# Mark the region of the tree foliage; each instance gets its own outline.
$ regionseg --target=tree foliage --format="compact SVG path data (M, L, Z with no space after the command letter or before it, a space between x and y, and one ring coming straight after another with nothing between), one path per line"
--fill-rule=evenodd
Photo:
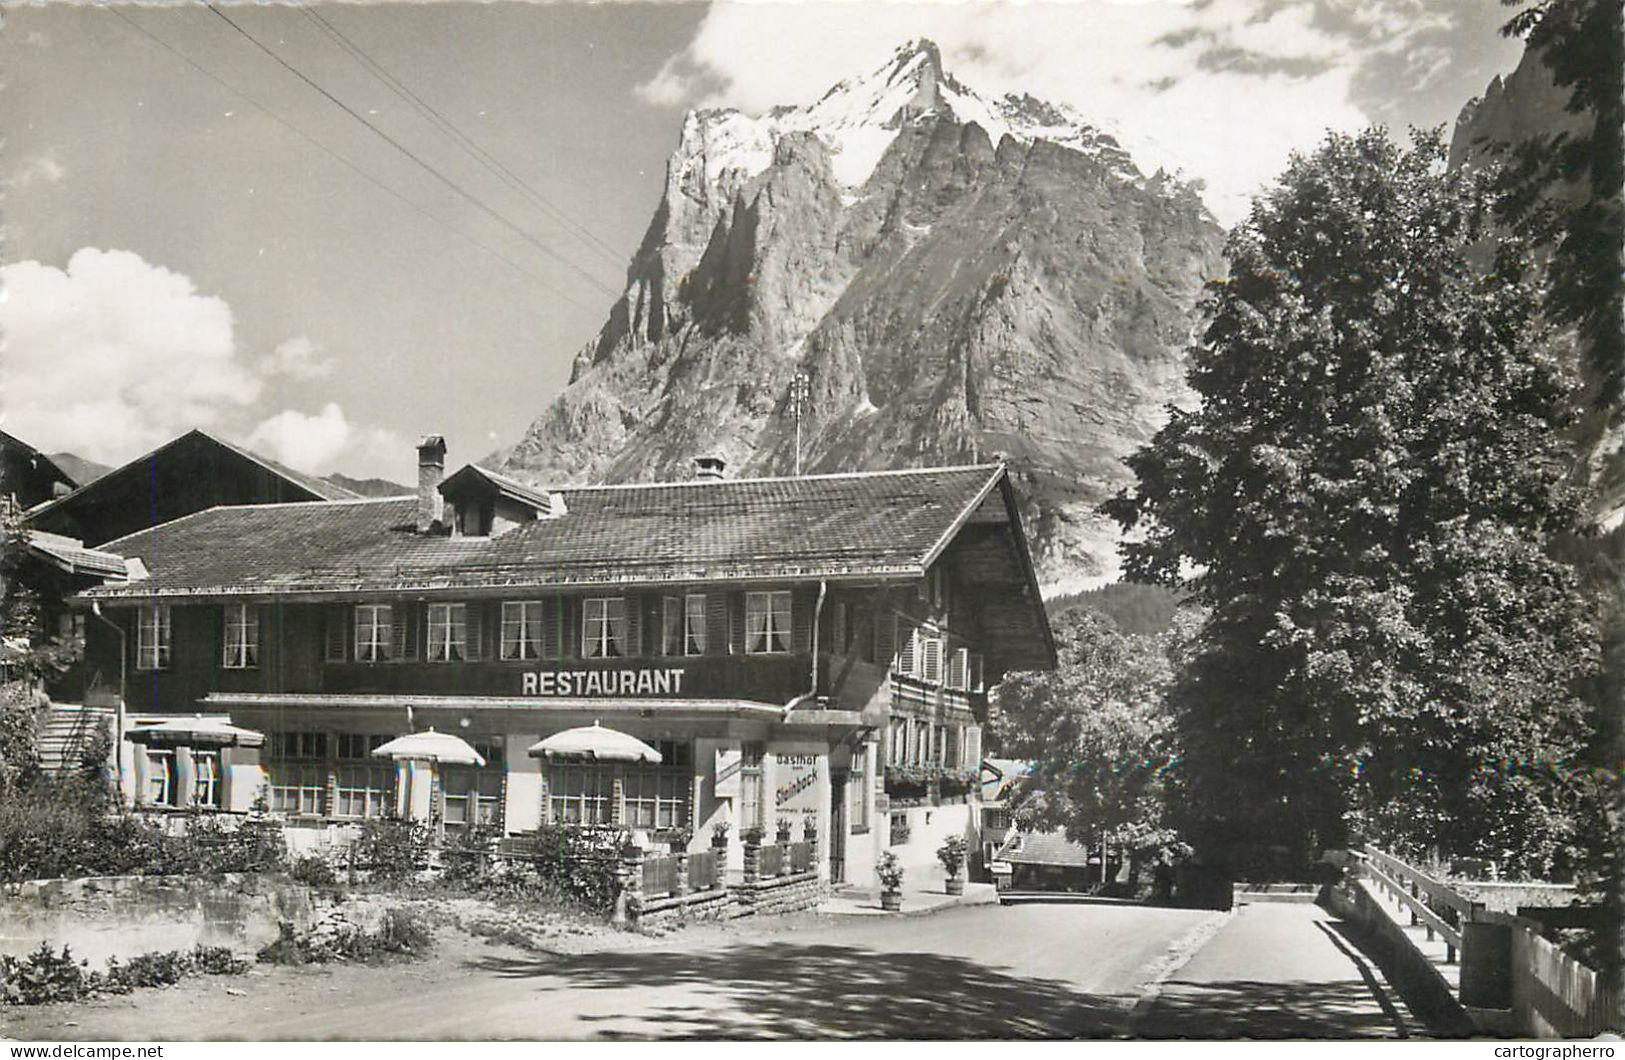
M1230 278L1209 288L1209 324L1193 351L1189 380L1203 400L1195 412L1180 411L1130 462L1138 483L1107 504L1108 513L1145 536L1123 547L1130 577L1184 586L1213 609L1170 693L1184 755L1175 771L1176 821L1210 854L1252 871L1292 871L1360 831L1398 846L1492 859L1512 871L1546 872L1571 856L1577 793L1567 777L1584 735L1577 685L1592 674L1596 653L1573 573L1547 550L1577 525L1577 498L1564 476L1573 461L1560 436L1572 382L1536 336L1536 297L1519 240L1502 239L1487 273L1470 265L1491 241L1493 174L1446 171L1438 132L1415 133L1408 149L1376 130L1330 137L1314 155L1298 157L1229 238Z
M1174 757L1174 726L1164 697L1173 675L1172 655L1181 639L1177 631L1158 636L1123 634L1109 616L1078 606L1060 615L1055 628L1059 658L1057 670L1014 674L1000 686L999 707L992 735L1004 754L1032 762L1030 794L1016 810L1023 827L1063 830L1074 841L1093 844L1103 840L1129 853L1137 863L1164 862L1181 852L1180 844L1165 822L1164 778Z

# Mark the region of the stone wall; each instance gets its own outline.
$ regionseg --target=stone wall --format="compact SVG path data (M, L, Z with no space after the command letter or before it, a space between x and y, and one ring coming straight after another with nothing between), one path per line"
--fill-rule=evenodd
M821 900L822 892L817 871L811 871L731 884L729 889L734 903L739 909L738 916L761 915L779 915L814 908Z
M670 926L700 921L723 920L739 915L731 894L727 888L720 887L714 890L641 901L629 911L632 921L641 927Z
M213 877L101 877L32 881L6 887L0 906L0 952L21 956L45 942L58 949L66 943L76 957L88 959L95 968L111 957L128 958L145 952L189 949L195 945L225 946L247 954L278 938L278 921L290 921L301 929L310 927L316 918L316 903L309 888L285 878L252 874L227 874Z

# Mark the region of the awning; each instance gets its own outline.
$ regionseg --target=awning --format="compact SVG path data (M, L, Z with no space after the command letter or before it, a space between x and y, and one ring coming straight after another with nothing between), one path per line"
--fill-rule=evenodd
M596 722L592 725L569 729L548 737L529 748L527 753L532 757L553 760L577 760L660 764L662 755L646 743L626 733L606 728Z
M224 718L196 716L170 718L153 724L142 725L127 731L126 737L130 742L146 746L165 745L179 745L217 747L235 746L258 747L265 743L265 735L259 732L235 726Z
M436 732L431 726L427 731L404 735L384 743L370 753L376 757L385 757L398 760L422 760L459 765L486 765L485 760L473 747L456 735Z

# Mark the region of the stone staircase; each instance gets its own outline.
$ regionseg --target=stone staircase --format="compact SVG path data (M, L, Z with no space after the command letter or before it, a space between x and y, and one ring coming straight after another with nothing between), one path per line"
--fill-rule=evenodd
M103 720L111 723L115 712L109 707L92 707L71 703L52 703L47 709L38 734L38 744L41 766L45 772L55 775L70 771L77 767L85 744Z

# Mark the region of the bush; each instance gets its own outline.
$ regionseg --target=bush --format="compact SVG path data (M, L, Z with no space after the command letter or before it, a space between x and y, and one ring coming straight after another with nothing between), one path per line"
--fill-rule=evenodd
M536 834L533 863L539 877L554 884L566 895L593 910L606 911L613 907L617 894L615 870L629 837L628 829L615 826L542 826Z
M886 850L876 867L876 873L884 891L896 893L900 891L904 875L904 870L896 854Z
M433 933L426 916L418 911L403 907L386 909L382 925L377 932L367 932L355 925L342 920L326 922L303 934L297 932L290 921L279 923L279 938L257 952L258 962L296 966L340 960L373 960L386 953L420 958L433 949Z
M957 877L964 867L967 853L967 843L963 836L949 836L936 852L937 857L950 877Z
M397 881L409 878L427 866L433 833L426 824L393 818L366 819L357 839L350 849L353 867L370 869L375 879Z
M338 881L336 871L327 858L319 854L309 854L294 858L289 864L289 876L296 881L315 887L327 887L336 885Z
M66 944L58 955L43 941L39 948L23 959L0 954L0 1003L31 1005L77 1000L98 993L126 994L137 988L174 985L186 977L203 974L242 974L251 966L224 947L195 946L191 951L148 952L124 962L111 958L105 972L91 972L86 961L74 961Z
M378 948L383 951L411 956L422 956L432 951L434 943L433 932L427 917L420 911L403 907L392 907L386 911L383 923L376 937Z

